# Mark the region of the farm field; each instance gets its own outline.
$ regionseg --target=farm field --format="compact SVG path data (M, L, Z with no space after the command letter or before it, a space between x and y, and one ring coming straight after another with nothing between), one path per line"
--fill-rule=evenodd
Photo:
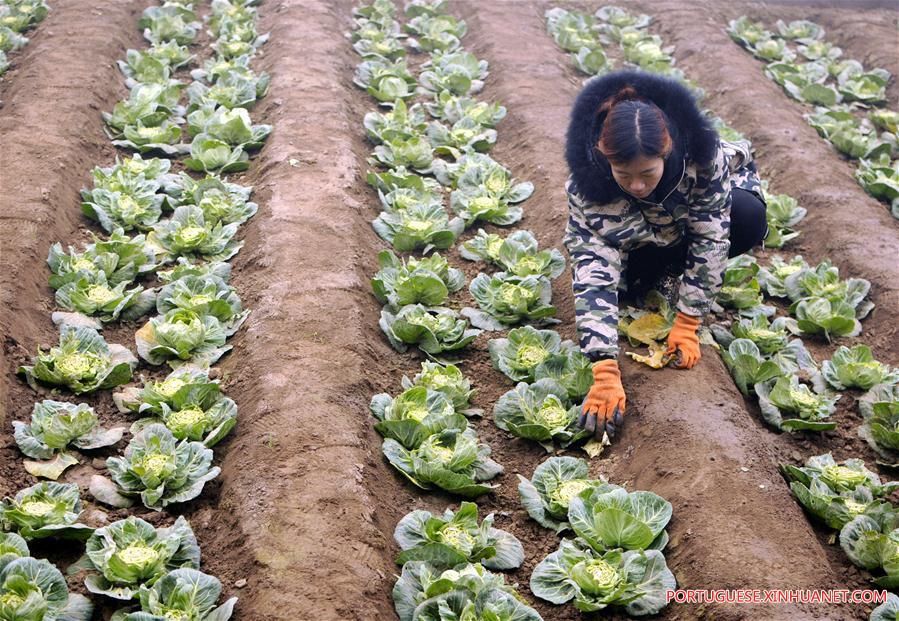
M889 564L853 565L840 543L840 529L823 524L802 507L780 465L801 466L813 455L863 459L887 507L899 461L858 434L872 400L896 417L899 378L899 221L890 214L895 198L865 188L855 175L869 149L850 160L804 117L815 107L791 97L727 31L740 16L776 32L776 21L812 20L844 55L892 74L873 109L899 110L899 8L831 8L820 3L627 2L628 13L652 18L642 29L658 38L689 85L703 89L703 105L749 141L770 196L786 194L807 211L781 233L799 232L778 248L755 249L763 283L748 306L735 296L713 315L700 366L686 372L619 359L628 401L625 422L609 444L590 457L572 428L541 440L559 453L497 426L493 409L535 366L515 380L499 369L497 340L530 323L577 343L570 267L562 244L568 213L564 151L569 112L584 81L552 20L586 15L599 28L606 3L524 1L197 0L163 5L154 0L48 0L49 13L24 31L30 41L9 51L7 72L0 78L0 618L14 602L3 582L14 557L47 558L69 588L69 617L51 611L33 619L369 620L412 618L394 600L397 577L447 542L416 550L409 532L402 545L393 536L412 511L459 511L461 501L477 502L478 522L493 513L493 527L505 532L496 558L485 552L483 564L516 586L523 604L496 588L489 596L517 613L495 619L628 619L639 607L611 606L593 614L534 595L532 574L574 531L558 533L534 520L520 499L520 481L553 455L587 460L589 473L627 491L651 491L653 507L670 513L628 557L653 560L658 574L650 588L669 583L661 562L680 589L873 589L873 579L898 593ZM762 306L791 322L789 337L800 336L818 369L841 346L866 345L885 369L876 383L886 388L841 387L797 366L795 373L815 394L843 395L812 430L771 427L771 404L751 388L790 373L752 380L745 396L712 340ZM144 289L119 306L60 294L98 281L51 280L50 248L61 243L60 254L109 238L116 224L144 237L134 271L119 278ZM811 268L829 259L842 278L859 280L847 328L828 323L829 339L798 321L792 297L772 295L764 278L776 254L787 261L800 254ZM541 251L561 250L565 265L549 255L526 285L542 288L526 312L501 314L468 286L480 275L515 269L512 260L472 261L479 230L502 236L529 230ZM143 519L160 540L188 521L174 557L110 596L112 577L83 553L100 539L91 533L122 520ZM19 372L61 342L52 315L88 313L106 344L121 344L118 371L78 384ZM657 619L873 619L871 605L644 605ZM46 480L33 475L34 462L76 458L57 483L73 485L82 506L55 520L57 531L25 526L20 491ZM111 167L141 151L171 167L151 178L148 215L131 217L104 199L96 167ZM445 14L459 34L429 39L426 32L393 39L395 48L380 49L407 62L412 83L376 82L359 67L372 31L415 25ZM52 448L37 437L33 456L22 453L23 424L39 402L87 403L97 423ZM159 495L150 480L159 474L125 454L156 433L203 457L185 482L165 479ZM393 427L390 418L434 358L456 364L475 392L454 402L438 389L408 408L425 407ZM401 162L411 178L408 194L431 194L449 217L425 240L395 205ZM444 306L468 334L422 341L402 330L402 305ZM191 617L165 616L148 596L169 582L198 580L214 597ZM466 107L438 93L445 88L506 109L483 110L476 131L438 134L419 129L439 113L450 126ZM449 79L427 48L454 45L488 65L481 85ZM463 475L427 474L408 454L435 459L476 436L478 466ZM559 410L567 417L587 391L578 354L562 345L558 357L576 370L564 377ZM155 111L115 124L142 80L170 86L175 101L154 94ZM402 289L392 280L416 259L440 254L452 269L424 265L428 283ZM486 153L504 170L486 182L451 165L474 151ZM202 387L153 401L141 389L177 373ZM418 133L426 154L392 144L421 114ZM624 47L605 41L603 50L616 69L629 66ZM424 611L417 619L491 619L470 603L467 617ZM182 295L173 290L180 257L210 269L182 270ZM479 203L488 182L502 183L503 201ZM154 48L173 54L164 62L127 51ZM176 412L196 412L203 422L181 427ZM894 167L899 146L873 146ZM422 437L422 415L445 421ZM184 234L190 226L212 240L201 246ZM413 121L397 118L394 102L404 100ZM27 541L27 553L11 551L15 532ZM68 328L88 320L70 315L55 317Z

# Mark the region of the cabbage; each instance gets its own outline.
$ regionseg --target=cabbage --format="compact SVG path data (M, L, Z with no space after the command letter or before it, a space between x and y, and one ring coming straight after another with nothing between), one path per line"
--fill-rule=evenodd
M545 558L536 566L531 576L530 587L535 596L558 605L574 600L574 607L581 611L588 612L601 610L610 606L621 606L630 616L640 616L656 614L666 606L666 591L676 588L675 578L667 567L663 554L656 550L640 550L597 552L580 540L563 539L558 550Z
M77 521L83 510L77 485L52 482L43 482L17 492L14 498L7 497L0 501L0 527L5 531L15 531L26 540L46 538L59 538L85 540L91 535L94 529Z
M462 154L473 151L482 152L489 151L496 142L497 134L496 130L483 127L475 120L465 116L449 128L436 120L428 124L426 135L436 154L441 155L449 155L456 159L460 158Z
M754 388L757 395L763 418L775 428L791 431L796 430L826 430L835 428L837 423L825 421L835 410L835 404L842 396L828 391L813 392L808 386L800 383L797 376L783 376L755 384ZM790 415L786 419L783 415Z
M829 452L821 455L810 457L802 468L789 465L782 465L781 470L789 481L799 481L808 488L814 480L819 480L832 491L839 494L856 491L861 487L867 488L874 497L885 497L891 493L899 487L899 482L892 481L884 484L876 473L866 468L863 459L848 459L842 462L837 463Z
M448 308L438 307L428 308L419 304L411 304L403 307L395 313L386 308L382 310L379 325L394 348L402 352L406 351L409 345L417 345L423 352L432 357L446 351L453 351L469 345L481 331L476 329L469 329L467 320L459 318L456 312Z
M456 412L453 404L444 393L434 391L422 386L416 386L407 389L394 398L385 393L375 395L371 401L370 408L377 421L375 428L381 435L399 442L406 449L415 449L431 436L447 429L465 430L468 424L465 416Z
M513 381L534 381L537 367L551 356L562 352L562 345L561 338L558 333L552 330L538 330L529 325L510 330L506 338L492 339L488 342L488 347L494 368L502 372Z
M376 146L369 163L378 164L387 168L395 169L401 166L413 169L420 172L428 172L434 157L434 150L426 137L418 135L413 135L407 138L393 137Z
M171 219L158 223L148 237L148 243L169 259L182 256L201 258L212 261L225 261L231 258L242 248L244 242L233 239L238 229L238 223L224 224L220 221L207 221L203 209L197 206L186 205L177 207Z
M154 270L156 266L155 252L145 246L145 239L142 234L131 238L125 235L123 229L117 227L106 241L96 238L94 242L86 246L82 252L78 252L70 246L67 255L59 242L50 247L47 262L53 274L49 280L51 287L58 289L70 282L85 277L92 281L104 279L109 285L114 286L133 281L138 275Z
M576 442L589 437L590 433L577 426L579 408L568 401L566 390L552 379L541 379L530 385L521 382L512 390L501 396L494 406L494 420L498 427L510 432L514 435L539 442L547 451L552 451L554 441L560 442L561 447L566 448Z
M188 373L170 378L156 387L169 394L158 401L158 416L138 420L131 426L131 433L135 436L148 426L157 423L163 423L178 440L202 441L205 446L212 447L224 438L236 424L238 412L237 403L221 394L217 382L189 384L191 373L195 376L200 375L191 369ZM140 407L151 405L142 402ZM196 378L202 380L202 376Z
M391 111L383 113L374 111L366 114L363 123L367 137L376 144L395 139L406 140L414 136L423 134L427 128L425 112L421 104L417 104L407 107L403 99L397 99Z
M407 99L415 96L416 79L411 75L404 59L393 61L375 58L361 62L357 67L354 78L354 84L365 90L373 97L379 101L392 103L397 99Z
M783 372L775 362L765 359L755 342L746 338L736 338L729 342L726 350L722 349L721 355L737 386L744 395L749 395L750 391L758 384L782 376Z
M422 65L423 70L419 77L420 87L426 92L436 94L446 90L455 95L469 95L478 93L483 87L484 81L488 74L487 68L488 64L486 60L480 60L470 53L463 51L436 53L431 55L431 59Z
M402 260L389 250L385 250L378 254L380 269L372 280L372 287L379 302L399 308L406 305L419 303L428 306L436 306L445 302L450 292L455 292L462 288L465 282L464 274L458 269L450 268L446 260L438 254L420 259L412 258Z
M394 533L394 538L402 551L396 562L401 565L410 561L426 561L435 567L448 569L465 562L478 562L487 569L502 570L519 568L524 560L524 552L521 543L510 533L493 527L493 513L487 516L478 524L478 506L472 502L462 502L457 511L447 510L439 517L423 510L412 511L399 521Z
M452 403L455 410L466 416L480 416L483 412L479 409L470 407L470 401L475 392L471 387L471 383L463 374L458 367L452 364L442 364L424 360L421 364L421 371L411 379L404 376L402 383L404 389L420 386L444 394Z
M390 437L383 442L382 450L390 463L411 482L422 489L440 488L462 497L475 497L491 492L495 487L484 483L502 473L504 468L489 458L491 450L486 444L480 444L473 429L469 427L462 431L455 429L448 429L428 437L416 449L408 450Z
M91 494L100 501L115 506L126 505L130 498L139 496L146 507L159 511L172 504L181 503L194 499L201 493L205 483L218 476L220 468L211 466L213 453L200 442L177 441L172 432L163 425L154 424L147 427L130 442L122 457L109 457L106 463L115 485L103 477L95 476L91 482Z
M425 561L408 561L403 566L402 571L393 590L393 598L400 621L412 621L417 618L426 621L440 621L442 615L449 609L460 619L489 619L493 621L541 621L542 617L535 611L524 604L513 586L505 584L505 575L488 571L479 563L463 563L446 570Z
M189 310L201 315L211 315L223 324L227 334L233 334L248 317L250 311L242 309L242 303L234 288L216 275L197 276L187 275L164 286L160 289L156 299L156 309L161 315L176 309Z
M892 384L899 382L899 370L893 369L889 366L874 359L869 347L862 345L857 345L851 348L844 346L839 347L833 355L831 359L823 362L822 367L823 378L833 389L842 390L853 387L868 390L877 384L885 383Z
M189 361L201 365L211 365L231 349L230 345L225 345L228 333L224 325L212 315L201 315L191 310L175 308L163 315L152 319L136 332L135 336L138 353L141 358L154 365L158 365L168 360L175 360L173 367L180 361Z
M192 568L179 568L166 574L154 583L152 587L142 586L139 593L140 611L125 614L115 621L179 620L183 619L193 621L226 621L231 618L238 598L232 597L219 606L215 605L221 594L221 584L218 579Z
M492 276L481 273L470 282L469 290L481 309L464 308L462 314L470 318L474 326L487 330L501 330L510 325L527 321L541 321L555 315L556 309L550 304L552 292L549 280L541 276L515 277L501 272Z
M50 459L59 451L63 451L70 445L83 450L90 450L115 445L123 436L125 429L121 427L112 428L107 431L97 428L98 418L92 407L84 403L76 404L50 400L44 400L34 405L30 424L14 421L15 439L21 451L30 458L43 460Z
M88 621L92 618L93 604L81 594L69 594L66 581L60 571L47 560L39 560L27 556L22 558L17 558L0 569L0 618L12 621Z
M780 256L775 255L771 257L770 266L766 267L761 267L758 273L758 280L767 294L773 297L780 297L784 298L788 296L785 286L785 280L788 276L809 268L808 263L799 255L794 256L789 262L784 261Z
M586 460L567 457L551 457L536 467L530 481L518 474L519 484L518 489L521 501L530 516L542 526L560 532L571 527L568 521L568 510L572 500L586 490L595 488L612 489L616 487L607 483L602 479L590 479Z
M184 567L198 569L200 564L200 550L190 524L180 515L171 527L158 528L139 518L131 516L95 530L86 543L86 554L81 563L86 570L85 585L90 592L120 600L130 600L137 597L141 586L151 586L169 571Z
M496 103L489 104L470 97L456 95L448 91L441 91L432 102L426 103L425 106L430 114L435 118L453 124L464 118L470 118L485 128L494 128L506 115L506 108Z
M60 327L60 342L58 347L52 347L47 353L39 351L33 366L19 366L18 373L24 375L29 383L33 385L37 382L58 386L66 386L78 395L127 383L131 378L136 359L130 351L121 345L108 345L96 330L86 327L74 327L64 323Z
M153 43L168 41L173 41L180 45L185 45L193 42L199 30L200 26L195 13L187 8L172 4L162 6L153 6L145 9L138 23L139 28L143 29L144 38Z

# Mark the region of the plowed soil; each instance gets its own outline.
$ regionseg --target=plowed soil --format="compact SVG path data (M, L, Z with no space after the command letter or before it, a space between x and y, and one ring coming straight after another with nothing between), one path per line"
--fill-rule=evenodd
M377 196L363 181L371 146L363 139L362 118L375 102L351 83L358 57L342 34L351 28L351 0L266 0L260 7L260 31L272 34L255 66L272 74L272 89L254 110L253 121L274 124L275 131L240 182L254 186L260 212L242 228L246 246L234 260L233 282L252 314L220 365L225 392L240 406L240 420L229 438L215 449L223 474L184 510L199 536L206 571L222 578L226 594L239 596L236 621L369 621L395 618L390 597L397 551L391 535L397 520L415 507L441 511L455 499L441 493L424 494L405 483L384 460L367 405L373 393L401 391L400 378L418 371L420 356L394 352L377 326L380 306L369 291L378 251L386 247L369 225L379 211ZM621 364L630 407L623 432L590 469L619 484L660 493L675 505L666 557L682 588L864 588L870 576L852 567L823 531L810 524L777 472L777 464L832 450L837 459L860 455L873 465L874 455L854 434L859 421L852 394L841 401L837 430L819 435L776 434L764 426L754 405L744 402L717 355L707 347L701 364L691 372L653 371L626 360ZM23 471L10 422L27 418L38 395L13 375L16 367L57 336L48 314L54 309L44 260L51 243L84 240L91 225L80 215L78 190L88 182L91 166L111 163L116 154L103 134L100 111L109 110L124 91L114 61L142 43L135 26L146 0L55 0L53 10L0 86L0 288L0 329L4 338L0 392L0 494L8 495L35 481ZM745 13L768 22L805 16L822 24L846 54L899 72L895 25L898 11L786 7L664 0L627 5L655 16L651 29L677 48L678 64L709 93L706 104L753 140L762 175L776 192L788 192L809 210L800 238L781 254L803 254L810 262L830 257L845 275L868 278L877 310L864 323L863 340L881 361L899 364L895 317L899 304L899 224L853 180L851 167L803 121L803 109L763 75L761 65L726 37L726 20ZM596 9L597 4L453 0L450 11L469 22L464 47L490 62L490 74L480 98L503 103L509 109L492 156L536 187L520 227L533 231L543 247L560 247L566 216L563 147L568 112L583 80L545 31L543 12L553 6ZM494 401L513 384L490 366L486 333L465 353L463 368L478 390L474 403L489 414L476 427L506 471L495 494L481 499L482 514L496 511L496 526L513 532L525 545L525 565L509 577L548 621L582 619L572 607L555 607L530 597L527 585L532 568L558 545L558 538L530 520L518 501L516 473L529 477L547 453L496 428L490 417ZM865 619L871 607L671 605L658 618L732 620ZM566 273L552 284L563 338L575 338L570 277ZM107 424L123 422L106 394L88 399ZM134 324L106 328L106 339L134 348ZM62 477L83 487L97 469L88 461ZM64 564L76 559L81 550L50 547L37 550ZM89 504L87 521L96 526L120 516ZM449 261L472 278L479 269L448 250ZM452 307L472 305L465 290L453 296ZM165 524L173 517L146 513L144 518ZM896 106L896 83L888 91Z

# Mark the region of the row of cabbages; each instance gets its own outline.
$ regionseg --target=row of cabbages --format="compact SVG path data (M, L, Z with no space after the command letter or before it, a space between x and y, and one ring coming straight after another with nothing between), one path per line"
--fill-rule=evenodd
M592 14L558 8L546 10L547 31L561 48L570 53L575 67L589 76L602 75L614 68L614 61L606 55L606 46L617 44L626 66L672 77L688 86L700 102L705 97L704 91L685 77L683 72L675 67L674 46L664 46L661 37L651 34L648 29L652 21L651 15L635 14L616 6L604 6ZM767 248L779 248L799 235L793 228L805 216L805 210L798 207L796 200L785 194L767 194L766 199L768 204L767 217L770 232L764 243ZM728 125L709 108L702 111L712 120L722 139L737 143L745 141L746 137Z
M391 109L387 113L371 112L364 119L365 134L377 145L371 163L382 168L368 173L368 181L378 192L384 211L373 224L377 233L399 252L450 248L464 230L478 220L502 226L518 223L523 214L518 204L533 192L532 183L515 183L509 171L485 154L496 140L495 126L505 115L505 108L474 99L487 75L487 63L461 49L466 23L445 13L445 1L406 3L406 25L397 23L394 4L380 0L355 10L354 48L365 58L356 71L356 83ZM550 280L562 273L566 264L559 250L540 250L532 233L518 230L505 237L481 229L460 247L464 259L486 262L502 272L478 275L468 287L479 308L464 308L461 314L441 305L465 284L464 275L438 254L401 259L388 249L379 254L380 269L371 281L375 295L383 305L381 326L393 346L402 352L414 344L429 358L413 378L403 378L404 393L375 395L370 404L388 461L414 484L425 489L437 487L463 497L477 497L497 487L486 483L502 472L468 420L483 413L471 406L472 384L446 357L470 344L481 330L499 331L524 323L546 323L553 315ZM589 477L585 460L552 457L537 468L533 482L521 480L522 501L536 521L561 533L570 503L575 498L579 511L573 521L579 539L563 541L561 549L541 562L531 579L533 593L558 605L573 600L582 610L598 610L610 605L624 606L631 614L649 614L664 606L664 590L675 585L659 549L666 544L662 534L672 511L669 504L653 494L627 491ZM511 534L493 527L492 514L479 523L476 504L466 503L439 516L422 510L410 512L397 526L395 537L402 551L397 561L403 568L393 594L400 620L435 620L448 618L541 619L494 570L518 569L525 557L521 543ZM496 402L493 419L500 428L542 444L549 451L585 440L588 435L576 427L578 408L592 381L589 363L574 344L550 330L524 325L488 343L494 366L519 384ZM412 50L432 52L417 81L405 63L404 30ZM612 533L611 523L620 518L633 525L641 536L628 540ZM444 188L456 217L451 219L444 206ZM410 101L418 94L431 99L421 104Z
M30 40L21 33L23 33L34 27L46 17L50 9L47 3L42 0L0 0L0 77L9 69L8 53L22 48Z
M134 320L155 309L160 314L137 331L136 344L140 358L153 368L166 363L174 370L166 376L157 373L111 395L120 412L140 415L130 429L133 438L122 455L105 460L112 479L94 475L89 489L97 501L121 509L139 502L155 511L196 498L221 469L213 466L213 446L228 434L237 421L237 404L223 394L209 367L231 348L226 342L248 315L230 281L230 260L243 245L234 238L239 226L258 211L249 198L252 190L209 173L246 169L246 131L252 132L254 148L269 132L268 126L252 126L247 111L265 91L269 76L256 74L248 64L265 37L256 35L256 0L213 0L206 24L214 40L212 57L190 73L196 81L189 85L175 77L177 69L197 63L190 47L203 27L189 1L169 2L145 9L138 23L151 47L130 51L119 64L131 93L104 117L117 146L147 154L173 156L189 150L177 143L185 117L193 142L185 166L208 173L200 178L173 172L174 161L136 154L92 171L93 188L82 190L82 211L107 232L80 250L55 244L47 257L58 311L52 319L60 328L60 343L19 370L33 387L47 385L79 395L127 385L139 360L124 346L107 343L100 333L105 324L123 319ZM79 522L83 509L76 483L43 482L3 500L0 512L0 606L2 618L81 621L91 618L92 604L82 596L66 595L66 581L51 563L28 558L27 541L50 537L86 541L86 554L68 572L84 571L86 590L131 605L113 614L115 621L159 621L172 618L223 621L231 617L236 597L216 607L222 588L218 579L200 572L200 550L190 524L180 516L172 526L157 528L134 515L96 530ZM55 480L79 460L70 449L88 451L117 444L127 429L98 429L98 415L89 404L47 399L35 404L30 423L14 422L16 443L27 457L25 467L32 475ZM160 286L144 285L154 275ZM186 91L189 104L179 103Z
M892 216L899 218L899 158L899 112L881 108L886 102L886 87L892 76L887 70L880 68L868 70L857 60L843 58L843 50L824 40L825 29L811 21L799 20L788 23L778 20L775 33L743 16L729 23L728 32L733 40L766 63L765 74L781 86L788 95L801 102L815 106L815 113L804 115L809 124L840 153L853 160L858 159L856 178L869 194L890 204Z
M862 330L861 322L875 306L867 297L871 283L861 278L841 279L837 268L828 259L812 267L800 255L788 260L776 255L763 267L751 256L732 258L727 267L719 303L736 313L728 329L718 324L711 329L722 350L722 356L742 394L756 397L764 420L779 430L818 431L837 428L828 420L845 390L865 391L857 403L865 422L857 431L890 466L899 463L899 370L876 360L867 345L840 346L819 366L798 336L834 338L858 336ZM878 586L895 590L899 573L899 512L886 498L899 483L884 483L857 458L837 463L829 453L809 458L803 468L787 464L780 466L794 496L814 518L840 531L840 544L853 564L883 575L874 580ZM888 76L865 74L857 61L836 61L842 52L821 40L824 31L809 22L777 23L783 40L742 19L731 23L729 33L761 58L773 61L765 72L799 100L825 95L870 102L880 100ZM808 63L790 66L786 58L767 58L766 53L791 54L784 39L796 40ZM887 602L872 611L871 620L893 619L899 610L899 599L891 593ZM808 117L811 124L850 117L864 124L845 110ZM777 306L764 304L763 293L787 308L791 316L774 317ZM829 95L819 89L829 76L836 76L837 86L827 86ZM850 127L839 128L848 144L855 139ZM811 75L823 66L826 70L820 80ZM870 116L885 119L874 110ZM784 80L774 77L783 71Z
M774 255L767 267L761 267L752 256L742 256L729 260L718 302L738 315L728 328L720 324L712 326L712 333L722 348L722 356L742 394L756 396L765 421L781 431L834 429L835 423L827 421L841 395L837 392L853 388L867 391L858 404L866 422L858 431L889 464L899 464L899 370L877 361L866 345L841 346L819 367L798 336L853 337L861 332L860 320L869 314L874 304L866 299L871 283L859 278L841 279L837 268L828 261L810 267L799 255L788 261ZM888 542L896 524L891 504L875 499L892 489L893 483L881 487L876 475L865 470L861 460L848 460L845 466L836 464L829 455L810 458L804 478L794 466L783 466L795 495L810 512L838 528L862 514L840 539L852 561L870 570L882 568L888 575L877 582L891 588L899 547ZM620 42L630 63L684 80L682 73L672 71L671 47L657 56L657 65L636 62L626 48L647 35L638 34L652 21L647 15L635 16L615 7L604 7L595 13L596 23L586 14L555 9L547 12L548 30L560 46L573 53L576 67L589 74L601 74L612 65L607 60L594 67L586 62L600 54L606 37ZM807 213L790 195L768 193L767 183L763 181L770 231L765 246L780 248L800 234L792 229ZM665 351L658 343L669 330L673 312L659 299L659 314L637 311L622 320L622 332L634 343L648 344L654 352ZM830 486L809 481L818 470L838 473L868 473L874 489ZM764 305L762 291L787 305L793 317L774 317L776 306ZM890 602L890 612L899 609L899 599ZM841 523L829 518L834 512L845 518ZM721 136L725 138L737 133L727 127ZM633 356L654 365L653 357ZM855 69L854 61L845 65L849 72ZM651 43L660 47L662 41L652 38ZM870 555L875 548L881 556L875 558Z
M802 468L787 464L781 464L781 471L789 483L792 493L804 508L814 519L839 532L839 544L853 564L879 574L874 581L877 586L894 591L899 587L899 509L888 499L899 486L897 481L882 482L877 474L867 469L861 459L848 459L841 463L836 462L831 453L810 457ZM872 614L871 619L896 618L892 616L877 617L889 609L893 614L898 610L899 598L891 594L890 601Z
M862 344L851 347L841 346L819 366L798 336L825 337L829 343L835 338L857 336L861 331L860 319L866 317L875 305L866 298L871 283L859 278L841 279L837 268L827 260L812 267L798 255L787 261L775 254L767 267L760 267L752 256L732 258L725 272L723 294L718 301L737 313L729 329L716 325L712 331L722 350L724 360L743 395L756 395L765 420L776 428L784 430L826 430L835 428L835 423L826 421L841 396L837 391L855 388L867 391L876 387L875 394L888 400L899 377L899 371L874 359L870 348ZM774 317L777 307L764 304L763 292L787 307L792 316ZM883 442L889 441L882 434L878 434Z

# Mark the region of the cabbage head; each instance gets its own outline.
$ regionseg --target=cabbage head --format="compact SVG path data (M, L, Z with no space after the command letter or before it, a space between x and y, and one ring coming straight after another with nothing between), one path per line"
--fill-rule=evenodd
M534 381L537 367L552 356L562 352L562 343L560 335L552 330L539 330L530 326L525 326L510 330L505 338L491 339L488 343L488 347L494 368L502 372L513 381L519 382L523 381L530 382Z
M558 550L545 558L535 567L530 580L531 591L539 598L560 606L573 600L575 608L583 612L591 612L604 609L610 606L621 607L631 616L640 616L656 614L666 606L666 590L677 588L673 573L668 569L663 554L657 550L614 550L606 552L593 551L584 541L563 539Z
M91 621L94 605L86 598L79 594L69 593L67 583L61 572L47 560L40 560L28 556L11 561L0 569L0 619L15 621Z
M7 497L0 501L0 525L4 531L15 531L26 540L46 538L58 538L84 540L90 536L94 529L77 521L83 511L77 484L67 484L45 481L20 491L13 497Z
M465 562L478 562L487 569L504 570L519 568L524 560L524 552L521 544L515 536L492 526L494 518L492 513L478 523L478 505L472 502L462 502L456 512L448 508L441 517L424 510L413 511L400 520L394 532L394 538L402 551L396 562L401 565L409 561L425 561L436 567L451 568Z
M77 394L87 393L124 384L131 380L132 370L136 363L136 359L130 351L121 345L107 344L105 340L96 330L86 327L76 327L63 323L60 327L60 339L59 346L53 347L47 352L39 351L31 366L21 366L17 372L24 375L29 383L33 385L37 382L57 386L67 387Z
M84 584L90 592L121 600L130 600L137 597L141 585L151 586L169 571L184 567L198 569L200 564L200 549L190 525L183 516L179 516L172 526L157 528L136 516L130 516L96 530L86 543L86 554L79 564L88 571Z
M162 425L154 424L147 427L130 442L122 457L110 457L106 461L115 486L101 477L95 477L91 483L91 493L99 500L108 504L121 503L124 498L139 497L146 507L159 511L170 505L185 502L196 498L202 491L205 483L218 476L221 468L212 466L213 451L199 442L178 441L169 429Z
M572 457L549 457L537 467L531 479L518 475L519 482L518 489L521 501L531 518L546 528L552 529L558 533L571 528L568 519L568 510L572 499L589 489L598 488L611 490L618 487L607 483L602 479L590 478L588 465L585 460Z

